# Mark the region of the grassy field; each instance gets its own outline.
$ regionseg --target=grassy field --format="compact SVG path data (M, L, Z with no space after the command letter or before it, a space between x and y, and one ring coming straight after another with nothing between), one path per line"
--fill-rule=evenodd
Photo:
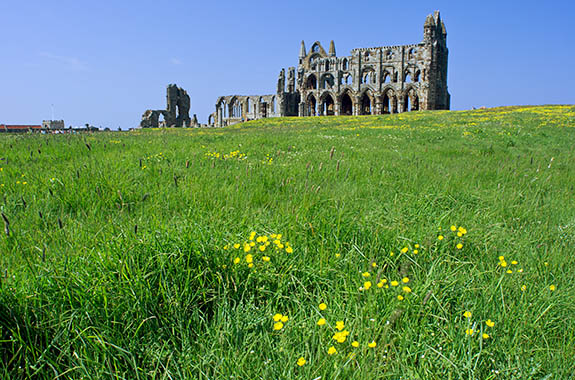
M502 108L461 112L418 112L400 115L266 119L221 129L150 130L74 135L5 135L0 137L0 205L5 227L0 238L0 378L131 379L567 379L575 373L575 106L543 106Z

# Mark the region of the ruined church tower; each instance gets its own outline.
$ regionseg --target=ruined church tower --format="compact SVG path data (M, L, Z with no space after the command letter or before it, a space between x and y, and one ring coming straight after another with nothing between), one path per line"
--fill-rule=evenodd
M334 41L330 42L327 53L319 41L314 42L308 51L303 40L300 46L297 67L289 67L286 74L285 68L280 71L275 94L244 96L237 95L222 97L217 100L214 125L223 126L247 120L269 117L294 116L372 115L397 113L421 110L448 110L451 104L447 84L448 52L446 28L438 10L427 17L423 26L423 42L407 45L395 45L352 49L351 55L338 57Z

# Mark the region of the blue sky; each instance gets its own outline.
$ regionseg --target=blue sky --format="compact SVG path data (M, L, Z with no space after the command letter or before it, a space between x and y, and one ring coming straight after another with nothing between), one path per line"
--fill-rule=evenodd
M217 96L235 94L269 94L274 92L278 73L283 67L296 66L301 39L309 47L317 39L327 48L331 39L335 40L337 55L348 55L352 48L416 43L422 40L423 24L427 14L439 9L447 28L449 55L448 84L454 110L468 109L472 107L526 104L575 104L575 33L572 28L575 17L575 2L566 0L556 1L397 1L393 0L335 1L169 1L13 1L0 1L0 123L38 124L51 117L53 103L55 117L75 126L87 123L97 126L124 129L137 126L145 109L165 109L165 86L173 82L187 90L192 100L192 110L203 123L214 109Z

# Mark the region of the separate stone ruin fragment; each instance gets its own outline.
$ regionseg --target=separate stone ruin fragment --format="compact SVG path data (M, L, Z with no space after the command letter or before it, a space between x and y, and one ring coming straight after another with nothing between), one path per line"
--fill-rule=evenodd
M236 95L218 97L216 104L216 111L209 116L208 125L220 127L248 120L270 117L293 116L366 115L395 113L419 110L449 110L450 98L447 87L448 50L446 42L447 34L445 26L437 11L427 17L423 27L423 41L419 44L352 49L351 56L337 57L334 41L330 43L328 52L316 41L308 52L302 40L297 70L291 66L286 73L283 68L279 75L276 94L244 96Z
M167 86L167 110L146 110L142 117L140 125L141 128L175 127L190 127L198 125L197 119L194 114L194 121L191 120L189 114L191 104L189 96L185 90L173 84Z

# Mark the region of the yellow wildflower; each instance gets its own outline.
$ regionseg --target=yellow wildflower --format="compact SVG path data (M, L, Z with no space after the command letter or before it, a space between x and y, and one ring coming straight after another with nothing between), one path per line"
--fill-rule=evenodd
M465 333L470 336L472 336L474 332L474 330L472 329L466 329Z
M322 326L326 324L326 320L325 318L321 318L317 321L317 325L320 326Z
M405 253L408 252L408 247L405 247L401 249L401 253Z
M399 285L399 282L394 280L390 282L391 286L395 286L394 287Z
M504 256L500 256L498 257L499 261L504 261Z
M266 246L265 245L261 245L260 247L259 245L259 250L263 252L264 250L265 252Z
M500 262L500 266L502 267L506 267L507 266L507 262L503 260L503 261Z
M415 244L414 247L415 248L417 249L421 246L419 244Z
M402 290L407 293L411 293L412 292L411 288L407 286L403 286Z
M305 358L301 357L300 357L297 362L297 365L301 367L302 366L306 364L306 362Z
M461 232L457 232L457 236L460 237L464 236L463 235Z
M364 282L364 288L365 290L369 290L372 285L373 284L369 281L365 281L367 282Z
M337 330L341 331L342 330L343 330L345 326L343 321L337 321L335 326Z
M373 268L377 267L377 263L376 262L372 262L372 266Z
M248 263L252 263L253 261L253 256L251 254L247 254L245 257L246 262Z
M327 305L324 303L320 303L319 305L319 309L322 310L322 311L327 309Z
M273 316L273 320L276 322L280 321L283 315L278 313Z
M550 285L549 289L551 290L549 291L555 291L556 290L556 286L554 285Z
M445 238L441 235L440 235L436 238L441 241L442 240Z
M329 347L328 351L328 355L332 355L336 353L337 353L337 351L334 346L330 346L332 347Z
M456 246L457 249L462 249L463 245L460 243L459 242Z
M256 232L251 232L249 238L249 240L253 240L255 238Z
M238 243L237 243L232 246L236 249L240 248L240 244Z
M397 298L400 302L401 301L405 299L404 298L402 295L398 295Z
M469 311L465 311L464 314L463 314L465 318L470 318L472 315L473 314Z
M281 322L286 323L288 320L289 319L287 315L283 315L281 319Z
M288 253L292 253L293 251L292 247L289 246L284 250Z
M418 254L418 250L416 248L413 252L414 254Z
M493 327L495 324L492 320L489 319L486 321L486 325L489 327Z
M521 287L521 291L525 291L526 289L526 285L522 285Z
M273 327L275 331L281 330L284 326L285 325L281 322L276 322Z
M375 341L373 341L369 343L368 346L368 347L373 348L375 348L377 344Z
M251 268L255 265L253 263L249 263L248 266L248 268Z
M408 277L404 277L402 280L403 283L408 283L409 282L409 278Z
M244 252L249 252L251 249L250 245L246 243L243 248Z
M372 276L371 275L369 272L366 272L362 273L362 276L367 278L368 277Z
M453 225L450 227L451 231L456 231L456 229L457 229L455 225Z
M264 262L269 262L271 260L269 256L263 256L262 259Z
M519 263L515 260L514 260L510 263L513 265L517 265Z
M358 341L354 341L351 343L352 347L355 347L356 348L360 346L359 342Z
M240 258L238 257L237 256L234 260L234 264L238 264L240 262Z
M506 273L511 274L512 272L511 268L510 270L509 268L506 272Z
M483 333L482 336L483 339L488 339L490 337L487 333Z

